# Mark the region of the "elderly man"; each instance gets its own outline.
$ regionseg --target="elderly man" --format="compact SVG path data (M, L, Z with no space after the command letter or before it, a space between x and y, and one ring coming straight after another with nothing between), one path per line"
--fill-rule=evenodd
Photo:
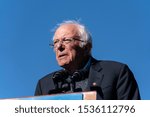
M91 54L92 42L92 38L86 27L78 22L74 21L65 21L59 25L55 31L55 33L53 39L53 44L49 45L53 47L56 54L56 59L58 63L63 69L49 74L41 79L39 81L36 88L35 95L42 95L59 93L76 92L89 91L96 90L97 92L97 99L112 100L136 100L140 99L140 96L138 86L134 77L134 76L130 70L127 65L118 62L97 60L93 58Z

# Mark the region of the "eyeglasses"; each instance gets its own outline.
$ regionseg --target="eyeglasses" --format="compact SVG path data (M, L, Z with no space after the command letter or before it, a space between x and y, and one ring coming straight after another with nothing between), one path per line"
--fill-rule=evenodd
M83 40L81 40L77 38L64 38L63 40L59 40L59 39L54 40L53 44L48 44L51 46L49 47L56 48L57 48L60 42L61 42L61 43L66 45L73 42L73 41L77 41L86 42Z

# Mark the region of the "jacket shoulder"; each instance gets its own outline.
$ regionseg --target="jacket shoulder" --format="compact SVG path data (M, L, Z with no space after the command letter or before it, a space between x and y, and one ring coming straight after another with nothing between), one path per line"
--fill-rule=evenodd
M110 66L114 67L113 66L117 67L126 66L126 64L116 61L106 60L100 60L99 63L103 66L107 66L112 67Z
M95 59L94 64L102 67L103 68L112 68L110 69L115 68L115 69L118 68L118 69L124 66L127 66L127 64L121 62L109 60L96 60Z
M120 74L120 72L131 72L131 71L127 64L126 64L120 62L108 60L99 60L95 63L94 68L96 69L100 69L104 72L102 73L113 75L111 76L115 75L115 76Z

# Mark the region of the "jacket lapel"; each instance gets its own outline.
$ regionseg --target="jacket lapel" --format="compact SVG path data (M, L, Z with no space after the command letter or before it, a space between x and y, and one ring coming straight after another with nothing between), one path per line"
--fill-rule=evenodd
M92 57L92 61L89 73L88 82L86 89L86 91L90 91L94 89L91 89L95 87L96 89L97 87L96 91L98 89L99 90L100 89L99 93L100 91L101 93L101 84L104 76L102 72L102 68L100 64L100 61L98 61L93 58Z

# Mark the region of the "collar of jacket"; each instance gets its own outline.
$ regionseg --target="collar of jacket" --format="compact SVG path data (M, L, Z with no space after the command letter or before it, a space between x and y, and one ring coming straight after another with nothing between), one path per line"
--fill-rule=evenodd
M101 86L101 82L102 82L104 76L102 72L102 68L100 63L102 62L95 59L92 57L91 61L90 72L89 70L88 84L86 90L89 91L91 90L91 87L97 86Z

